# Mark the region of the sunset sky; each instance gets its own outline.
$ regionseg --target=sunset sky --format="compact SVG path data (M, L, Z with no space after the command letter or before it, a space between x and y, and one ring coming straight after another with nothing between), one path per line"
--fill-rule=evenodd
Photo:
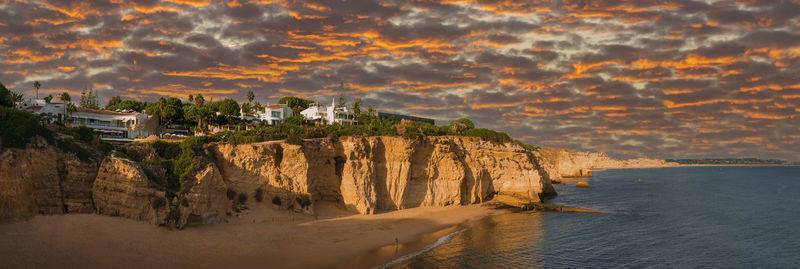
M340 91L349 98L357 97L383 111L405 113L434 118L440 125L461 117L469 117L480 127L500 130L533 145L561 147L582 151L603 151L614 157L752 157L800 160L800 2L773 0L709 1L456 1L369 1L361 0L317 1L212 1L192 0L148 1L4 1L0 9L0 81L10 89L32 97L34 80L43 84L40 95L69 91L75 100L84 86L98 90L103 104L113 95L151 101L163 95L184 98L197 92L218 99L229 97L245 102L247 90L253 90L261 103L275 103L280 96L295 95L329 103Z

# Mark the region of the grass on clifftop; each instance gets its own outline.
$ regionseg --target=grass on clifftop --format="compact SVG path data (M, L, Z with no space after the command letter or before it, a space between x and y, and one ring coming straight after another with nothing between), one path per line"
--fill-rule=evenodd
M273 126L262 126L251 130L234 132L221 132L213 136L220 141L232 144L243 144L286 139L289 144L299 144L302 139L350 136L360 135L365 136L400 136L410 139L416 139L429 136L463 136L478 137L485 141L503 144L508 143L514 143L533 152L539 148L511 138L508 134L484 128L475 128L471 121L467 119L460 119L447 126L438 126L421 122L398 122L392 119L381 119L376 116L366 116L361 119L362 124L356 125L341 125L337 124L316 126L293 123L284 123Z

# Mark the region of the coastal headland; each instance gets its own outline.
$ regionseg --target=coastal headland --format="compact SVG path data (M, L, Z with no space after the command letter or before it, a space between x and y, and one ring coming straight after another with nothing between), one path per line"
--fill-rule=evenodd
M474 219L504 212L486 204L496 197L511 197L517 201L539 206L546 197L556 194L552 185L565 177L587 175L581 173L592 169L667 166L672 165L655 159L615 160L602 154L575 152L559 149L530 150L513 143L497 143L474 137L444 136L417 138L352 136L337 138L306 139L297 144L278 141L245 144L207 143L197 148L196 169L181 179L180 189L172 193L168 185L168 172L157 164L163 149L151 144L134 144L128 147L128 157L92 155L82 160L39 139L24 149L5 149L0 155L0 204L0 215L7 224L0 224L3 257L15 257L10 267L37 265L41 267L82 266L120 267L149 264L156 267L179 266L205 267L270 265L281 268L310 268L340 265L374 266L422 248L434 238ZM365 261L363 254L395 246L395 253L369 255Z

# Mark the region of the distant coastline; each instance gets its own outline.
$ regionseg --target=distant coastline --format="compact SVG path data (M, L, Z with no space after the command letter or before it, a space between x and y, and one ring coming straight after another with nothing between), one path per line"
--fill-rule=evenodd
M702 159L667 159L664 161L677 163L683 165L791 165L793 166L800 165L800 162L792 162L784 160L772 159L744 158L704 158Z

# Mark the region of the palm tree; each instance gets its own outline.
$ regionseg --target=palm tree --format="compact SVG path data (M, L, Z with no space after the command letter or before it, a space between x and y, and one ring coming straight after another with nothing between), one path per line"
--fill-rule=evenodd
M188 101L191 103L192 102L194 102L194 97L191 93L188 97Z
M77 108L74 103L70 102L66 104L66 111L69 117L67 118L71 118L71 115L72 113L77 111Z
M59 99L65 102L71 103L71 98L69 94L67 92L63 92L59 97Z
M36 80L33 84L33 85L36 90L36 99L38 99L38 92L41 86L41 84L37 81Z
M10 100L11 98L12 107L16 107L16 103L17 104L23 101L23 95L22 93L12 92L14 91L10 92Z
M254 94L252 90L250 90L247 95L248 103L252 103L254 99Z
M202 94L196 94L198 95L194 97L194 101L195 103L198 107L203 106L205 100Z

